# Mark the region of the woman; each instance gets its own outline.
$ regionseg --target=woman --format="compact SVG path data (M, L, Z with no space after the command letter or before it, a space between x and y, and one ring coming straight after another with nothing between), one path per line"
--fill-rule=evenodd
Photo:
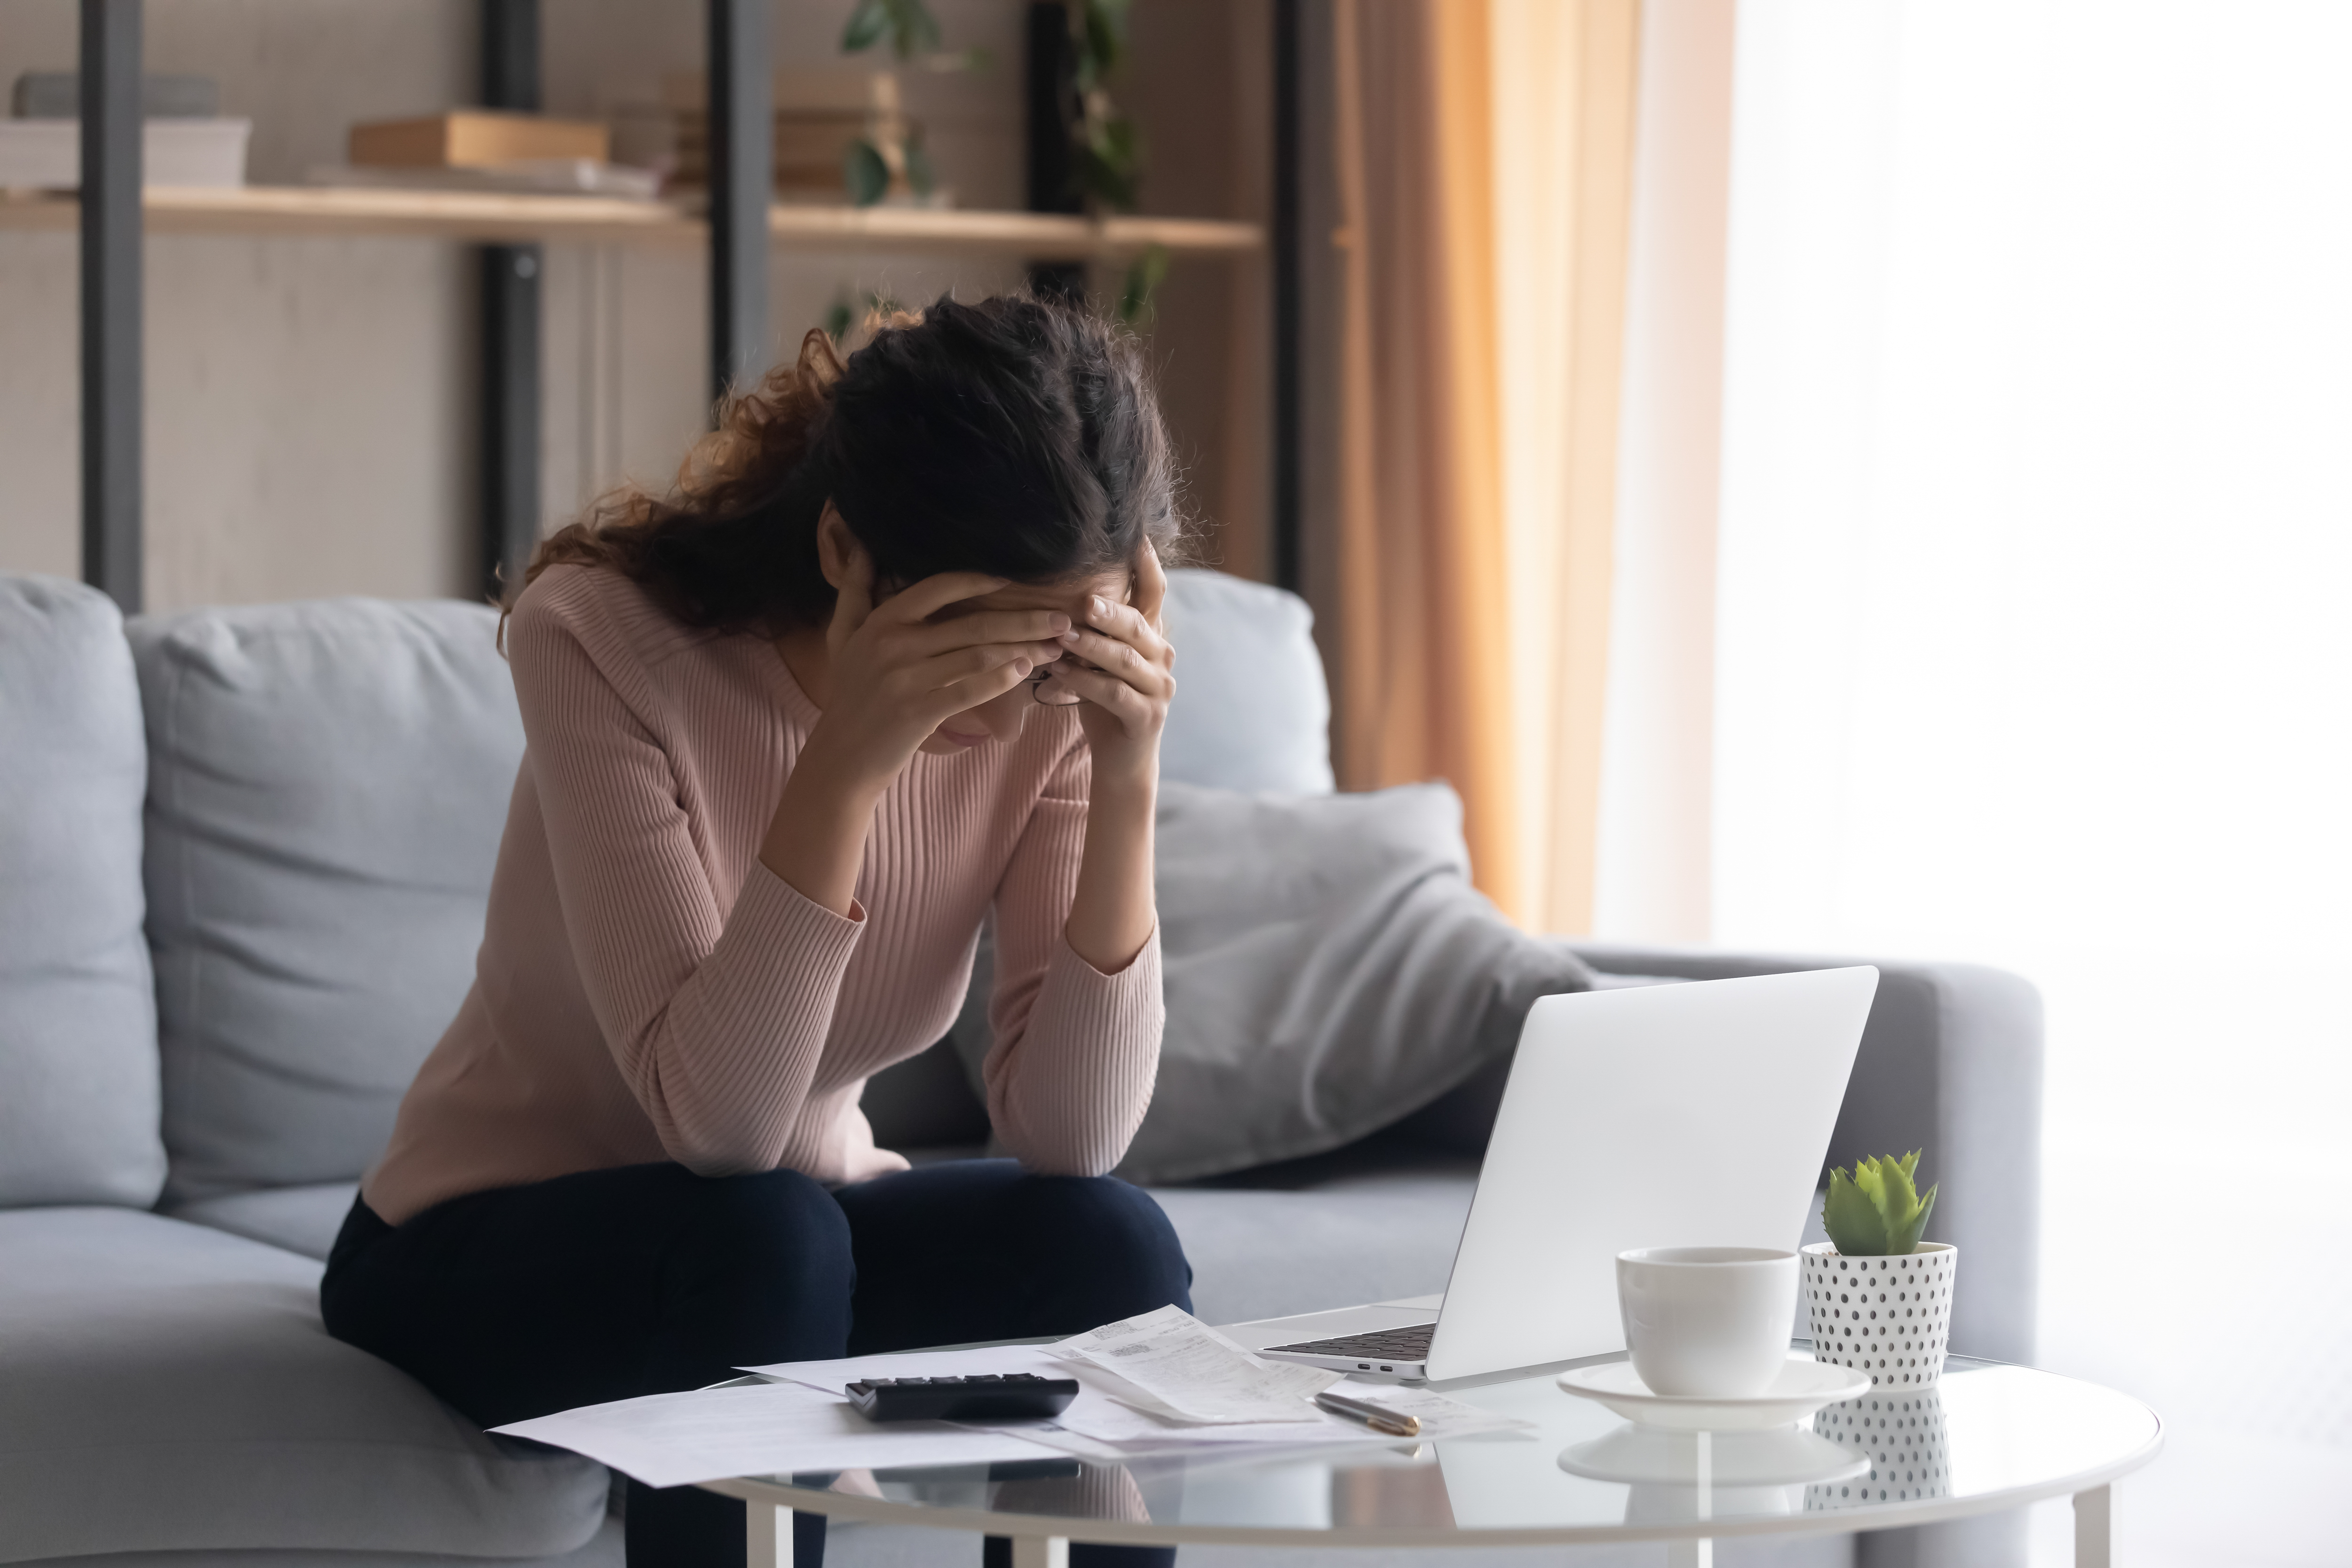
M1156 1204L1111 1177L1150 1099L1161 1026L1151 837L1160 735L1172 689L1157 550L1176 536L1168 442L1133 346L1073 310L1008 298L898 318L843 366L822 333L728 416L664 501L635 495L542 545L505 627L527 742L494 878L475 985L418 1076L334 1248L320 1292L329 1331L403 1367L485 1427L581 1405L708 1384L747 1364L1069 1331L1189 1299L1190 1268ZM925 1166L877 1147L856 1104L866 1078L937 1041L956 1016L982 920L993 909L998 955L985 1098L1007 1159ZM630 1487L626 1531L632 1563L741 1563L741 1507L708 1492Z

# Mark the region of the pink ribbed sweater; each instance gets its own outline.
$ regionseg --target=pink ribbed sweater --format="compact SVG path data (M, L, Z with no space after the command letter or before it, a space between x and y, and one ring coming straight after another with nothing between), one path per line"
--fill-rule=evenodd
M1118 1163L1141 1119L1154 1081L1161 1021L1158 936L1118 975L1097 973L1063 938L1086 830L1089 752L1072 711L1040 707L1014 743L914 758L878 805L857 885L858 919L814 904L761 865L756 855L788 774L818 715L769 642L685 628L615 573L567 565L549 570L521 596L507 633L527 742L494 875L475 984L404 1098L388 1149L362 1183L369 1206L394 1225L450 1196L593 1169L671 1160L708 1175L788 1167L836 1184L905 1168L903 1158L877 1147L857 1102L866 1078L937 1041L958 1013L983 915L994 903L997 958L985 1099L998 1138L1024 1163L1045 1173L1101 1173Z

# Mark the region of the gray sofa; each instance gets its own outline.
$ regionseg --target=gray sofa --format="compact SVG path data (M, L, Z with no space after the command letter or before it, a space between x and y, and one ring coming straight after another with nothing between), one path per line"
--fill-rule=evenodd
M614 1564L620 1556L603 1471L579 1458L489 1440L396 1370L324 1335L314 1301L320 1261L411 1074L465 991L522 737L487 610L464 605L346 601L198 612L122 624L107 599L58 578L0 578L0 1560L150 1568L374 1568L467 1559ZM1947 1189L1933 1232L1968 1252L1955 1318L1958 1347L2020 1361L2032 1356L2040 1027L2034 994L2014 977L1968 966L1889 963L1837 1135L1841 1152L1926 1148ZM1441 1289L1500 1078L1491 1070L1370 1141L1311 1159L1159 1192L1195 1265L1201 1315L1228 1321ZM1170 776L1232 788L1328 792L1325 694L1303 604L1211 573L1183 573L1171 604L1186 682L1165 746ZM882 1142L926 1155L959 1149L985 1131L950 1051L941 1047L873 1080L866 1100ZM1609 974L1696 978L1804 967L1830 960L1591 946L1587 957Z

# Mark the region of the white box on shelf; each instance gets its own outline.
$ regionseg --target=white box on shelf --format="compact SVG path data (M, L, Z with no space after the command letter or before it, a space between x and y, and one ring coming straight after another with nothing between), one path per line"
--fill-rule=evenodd
M246 184L245 167L251 126L249 119L145 121L142 146L144 184L155 186L241 187ZM80 122L77 120L0 119L0 187L76 190L79 184Z

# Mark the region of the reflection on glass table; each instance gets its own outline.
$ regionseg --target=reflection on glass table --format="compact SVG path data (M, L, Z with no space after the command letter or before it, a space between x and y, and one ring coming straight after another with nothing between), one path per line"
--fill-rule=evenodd
M2108 1483L2152 1459L2161 1442L2160 1422L2144 1405L2109 1389L2024 1368L1952 1357L1938 1387L1925 1393L1866 1395L1822 1410L1811 1421L1773 1431L1703 1434L1638 1427L1555 1386L1556 1367L1446 1389L1454 1397L1524 1419L1532 1427L1432 1443L1365 1443L1301 1451L1234 1447L1105 1465L1071 1459L1024 1466L747 1478L710 1485L749 1504L756 1568L790 1568L789 1510L1013 1537L1017 1568L1063 1568L1068 1542L1407 1547L1670 1541L1675 1563L1711 1562L1711 1540L1742 1535L1843 1532L1916 1525L2018 1508L2047 1497L2074 1496L2078 1568L2107 1568Z

